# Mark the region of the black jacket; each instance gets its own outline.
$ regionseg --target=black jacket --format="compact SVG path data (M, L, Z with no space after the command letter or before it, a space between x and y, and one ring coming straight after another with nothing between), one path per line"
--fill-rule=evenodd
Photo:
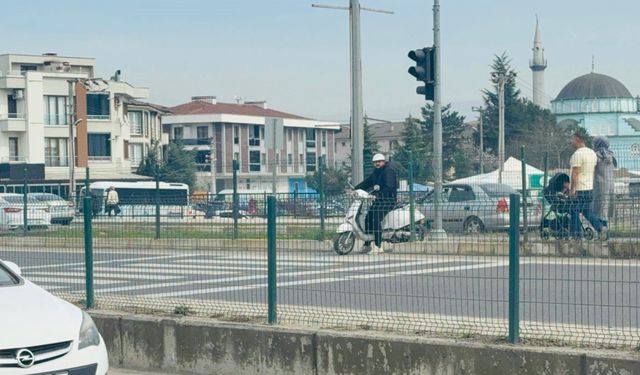
M370 176L368 177L359 184L355 186L355 189L361 189L367 191L371 190L375 185L379 185L380 189L371 193L379 199L387 199L395 201L397 194L398 185L397 174L394 168L391 167L388 162L381 168L375 168Z

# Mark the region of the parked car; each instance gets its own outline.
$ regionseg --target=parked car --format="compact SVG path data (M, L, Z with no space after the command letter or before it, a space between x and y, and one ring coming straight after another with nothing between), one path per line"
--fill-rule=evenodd
M75 213L75 206L73 202L70 202L55 194L49 193L31 193L27 196L32 197L48 206L52 224L57 224L68 225L73 221Z
M105 375L108 370L108 359L105 344L90 316L75 306L54 296L21 276L20 268L16 264L0 260L0 300L2 304L0 311L0 369L0 375L53 374L79 375L86 374Z
M469 233L476 233L486 231L502 230L508 228L510 220L509 209L509 194L519 194L510 185L490 183L487 184L445 184L443 188L442 202L443 228L450 231L463 231ZM434 195L433 191L417 199L419 209L427 217L427 225L431 226L434 220L433 209L433 199ZM531 198L528 202L528 226L539 226L541 213L541 203L537 200Z
M2 193L0 196L0 229L5 230L17 229L24 226L24 198L22 194ZM31 197L27 197L27 224L28 228L47 228L51 222L51 215L48 206Z

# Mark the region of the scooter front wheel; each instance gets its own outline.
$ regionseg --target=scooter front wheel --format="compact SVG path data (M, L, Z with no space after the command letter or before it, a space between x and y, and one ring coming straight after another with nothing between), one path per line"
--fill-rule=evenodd
M339 255L346 255L350 253L353 249L356 241L356 235L351 231L346 232L337 233L334 238L333 243L333 247L335 252Z

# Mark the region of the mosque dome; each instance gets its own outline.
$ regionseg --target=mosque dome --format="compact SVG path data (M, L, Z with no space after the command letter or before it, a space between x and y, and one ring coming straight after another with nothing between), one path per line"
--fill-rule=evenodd
M592 72L588 74L578 77L569 82L560 92L555 100L587 99L598 98L631 98L633 97L627 88L619 81L609 76Z

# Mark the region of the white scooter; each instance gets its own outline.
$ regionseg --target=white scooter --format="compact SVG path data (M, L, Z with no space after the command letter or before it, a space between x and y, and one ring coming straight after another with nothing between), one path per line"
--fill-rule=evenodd
M368 210L375 196L363 190L355 190L353 194L355 198L346 215L345 220L337 229L333 242L334 251L339 255L347 255L353 250L356 240L368 242L374 242L374 234L365 234L364 230L365 226L365 218ZM411 239L410 226L410 210L409 205L396 206L396 207L386 215L382 222L382 239L384 242L395 243L407 242ZM424 226L425 216L417 210L414 210L415 229L415 239L419 241L424 240L425 234L425 228ZM374 191L379 190L379 186L375 185Z

